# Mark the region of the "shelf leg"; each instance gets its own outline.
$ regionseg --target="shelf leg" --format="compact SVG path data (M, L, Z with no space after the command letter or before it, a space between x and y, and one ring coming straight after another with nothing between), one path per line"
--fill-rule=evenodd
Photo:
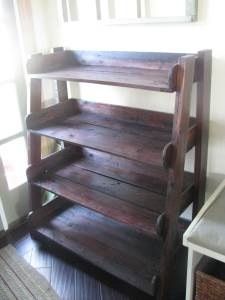
M206 175L208 148L209 124L210 103L211 85L212 59L212 53L210 49L205 51L201 51L198 56L199 58L198 65L199 63L199 80L197 86L197 108L196 112L197 126L197 138L195 150L195 177L196 197L196 201L194 201L193 214L194 218L203 205L205 200Z
M58 101L61 103L66 102L68 99L68 90L67 83L68 82L64 81L57 80L57 87ZM64 51L64 48L62 47L57 47L53 49L54 53L60 52ZM63 142L61 142L61 144L64 148L65 147L70 145Z
M42 88L42 83L41 79L31 79L30 88L30 111L31 113L35 112L39 112L41 110ZM40 136L37 136L31 133L28 133L28 161L31 165L39 163L41 159L41 140ZM42 203L41 198L41 189L33 186L29 184L29 188L30 210L34 210L40 207L41 207Z
M188 251L188 257L187 272L186 291L186 300L190 300L194 299L194 294L193 296L194 290L194 285L195 273L195 269L197 265L202 257L202 255L197 252L196 252L189 248Z
M64 102L68 100L68 93L67 82L65 81L61 81L57 80L57 85L58 101L60 102ZM62 47L57 47L53 49L54 53L60 52L64 51L64 48Z
M167 193L166 207L164 220L165 224L164 227L166 230L161 262L161 267L160 286L158 300L167 300L168 298L171 280L174 258L179 242L178 229L178 223L182 202L182 196L184 173L184 168L187 145L187 139L189 124L190 113L191 93L194 79L195 61L194 56L186 56L180 58L177 79L177 83L178 89L176 97L176 103L173 123L172 140L172 144L174 145L175 151L172 163L169 169L169 173Z

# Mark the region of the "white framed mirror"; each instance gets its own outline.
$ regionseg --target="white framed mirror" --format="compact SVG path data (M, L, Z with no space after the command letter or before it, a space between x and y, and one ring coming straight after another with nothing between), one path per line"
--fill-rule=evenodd
M59 0L63 22L94 22L98 21L107 24L124 24L159 23L182 22L193 22L197 20L197 12L198 0Z

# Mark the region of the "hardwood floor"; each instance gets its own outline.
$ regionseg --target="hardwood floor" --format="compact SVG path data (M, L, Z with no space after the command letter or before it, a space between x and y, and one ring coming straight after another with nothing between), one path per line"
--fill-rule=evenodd
M11 233L7 241L14 245L20 255L32 266L46 278L62 300L154 300L150 297L129 285L121 281L99 269L91 265L87 262L77 257L68 257L67 252L60 251L60 253L56 253L53 248L50 250L46 248L40 243L33 239L32 239L25 225L25 227ZM175 280L176 286L173 290L173 295L167 300L184 300L184 287L182 277L179 272L184 273L182 269L186 266L179 267L177 274L179 281Z
M29 233L22 234L18 233L11 235L10 241L15 247L20 255L25 258L25 260L47 279L58 294L62 300L140 300L150 299L148 297L133 288L100 270L99 270L78 258L73 259L66 257L64 253L60 253L60 256L47 249L38 242L32 239Z

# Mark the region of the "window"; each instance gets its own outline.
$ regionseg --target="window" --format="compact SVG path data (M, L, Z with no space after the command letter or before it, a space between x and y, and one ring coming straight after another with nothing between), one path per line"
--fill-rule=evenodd
M61 14L65 22L74 21L102 21L114 24L133 23L170 22L189 22L197 20L197 0L121 0L61 0Z
M8 188L12 190L26 181L25 172L27 165L27 153L25 139L25 135L24 120L26 112L26 100L24 75L22 71L22 66L20 52L19 42L15 19L16 19L13 5L13 1L9 0L8 1L0 0L0 34L1 38L0 57L0 156L4 168L4 172L7 180Z

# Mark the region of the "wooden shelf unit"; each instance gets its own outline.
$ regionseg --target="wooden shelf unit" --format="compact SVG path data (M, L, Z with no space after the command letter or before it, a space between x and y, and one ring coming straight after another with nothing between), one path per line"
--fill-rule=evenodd
M35 55L28 63L28 71L31 77L31 114L27 116L27 127L29 131L29 156L30 164L27 173L30 188L31 210L30 220L33 236L68 250L88 260L92 263L158 299L167 299L170 287L169 280L173 265L173 261L180 244L180 236L189 223L181 218L181 213L193 202L193 216L202 205L204 197L206 171L211 68L211 51L202 51L194 55L159 53L111 52L66 51L57 48L55 53L47 55ZM68 98L66 81L74 81L105 84L170 92L176 92L175 113L171 114L119 106L95 103ZM41 106L41 81L46 78L57 80L59 103L44 110ZM64 142L64 148L41 160L41 135ZM184 172L185 154L195 146L195 164L194 173ZM197 112L195 118L190 117L190 102L192 86L195 81L197 85ZM46 205L42 206L41 189L52 192L59 197Z

